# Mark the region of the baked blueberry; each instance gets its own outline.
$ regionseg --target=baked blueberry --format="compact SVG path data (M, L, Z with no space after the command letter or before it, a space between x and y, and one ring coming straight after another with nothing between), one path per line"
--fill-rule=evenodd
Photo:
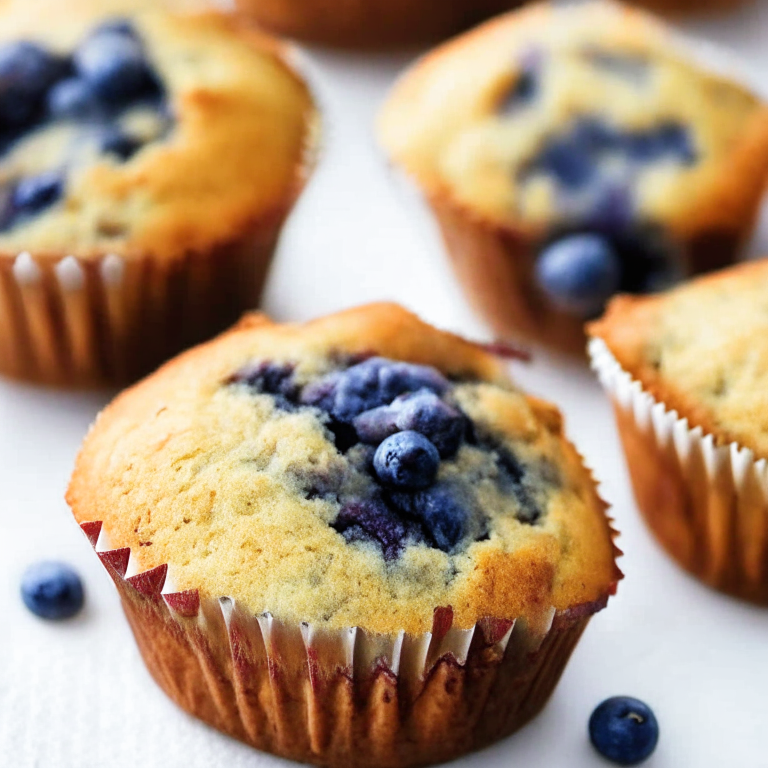
M333 377L333 404L331 410L333 416L341 421L350 422L357 416L365 411L391 403L397 396L424 388L441 394L447 388L448 382L438 371L431 367L388 360L383 358L370 358Z
M397 424L399 408L393 405L381 406L362 413L353 419L353 426L360 441L372 445L377 445L400 429Z
M102 153L112 155L122 160L129 160L141 147L143 142L135 137L116 127L109 127L103 131L99 144L100 149Z
M98 96L106 102L111 104L122 103L139 97L149 90L153 80L143 47L138 39L120 32L104 32L89 37L81 43L74 55L74 61L77 72L93 89Z
M420 521L425 532L439 549L445 552L451 551L465 535L468 512L466 505L460 502L454 490L448 485L437 483L430 488L412 493L396 492L391 494L392 502L399 508Z
M22 577L21 584L21 594L23 602L29 610L41 618L50 619L64 619L72 617L80 611L84 602L84 590L79 576L71 567L61 562L43 561L27 568Z
M424 390L404 399L396 416L396 426L401 430L412 430L425 436L433 443L442 458L447 458L455 454L461 443L464 433L464 418L460 412L443 401L431 391Z
M436 447L425 436L413 431L403 431L390 436L380 444L374 456L374 468L378 478L384 483L393 487L415 489L426 488L434 482L440 463L440 456Z
M64 186L64 177L59 171L49 171L21 179L16 185L12 194L12 202L14 211L21 216L34 215L49 207L59 200L63 194Z
M376 541L381 547L385 560L392 560L398 557L407 540L415 541L421 538L417 527L412 524L408 524L392 512L382 500L370 500L348 503L342 509L332 527L344 536L347 541Z
M566 312L583 317L589 317L599 312L613 293L618 289L621 281L621 264L612 246L606 239L594 234L578 234L567 236L548 245L540 254L536 264L535 275L539 286L554 306Z
M102 107L100 100L89 82L82 78L76 77L70 77L55 84L47 94L47 112L53 119L75 119L92 116L98 114Z
M38 44L27 41L15 41L0 46L0 119L6 126L17 129L27 127L39 116L48 89L59 79L65 75L67 68L66 61L46 50Z
M608 759L621 765L636 765L647 759L655 750L659 736L659 727L655 716L651 709L643 702L633 698L624 696L616 696L603 701L593 712L589 721L589 734L592 743L599 753Z

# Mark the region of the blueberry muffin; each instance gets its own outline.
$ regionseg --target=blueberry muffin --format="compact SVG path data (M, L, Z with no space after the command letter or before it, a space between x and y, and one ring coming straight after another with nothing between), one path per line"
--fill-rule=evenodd
M480 347L430 327L394 304L363 307L303 325L278 325L254 316L218 339L183 355L122 395L102 413L82 447L67 499L114 579L144 657L156 680L178 704L216 727L265 751L326 766L412 766L447 760L513 732L543 707L587 621L604 605L619 579L610 525L590 474L564 436L557 409L518 391L507 379L502 362ZM129 558L137 575L124 579Z
M544 3L500 18L434 51L405 74L386 104L379 125L380 139L394 160L416 181L436 214L455 270L475 306L501 336L522 335L563 350L584 351L583 320L597 316L613 292L651 292L684 276L730 263L752 229L768 172L768 109L758 98L736 84L701 69L677 52L674 37L649 16L617 4L599 2L562 9Z
M185 15L151 10L118 17L104 17L85 1L49 6L43 26L35 9L17 3L0 16L0 373L57 384L113 383L134 379L181 349L216 334L257 303L278 234L309 170L317 118L306 84L283 62L279 46L222 14Z
M404 45L435 40L449 36L493 15L510 9L520 4L520 0L332 0L234 0L234 4L239 12L254 19L258 24L271 31L311 42L344 47L363 48Z
M593 362L614 403L638 506L655 535L678 562L707 583L726 592L768 605L768 400L768 280L768 261L748 263L696 280L667 293L651 297L619 296L610 303L606 316L589 326Z

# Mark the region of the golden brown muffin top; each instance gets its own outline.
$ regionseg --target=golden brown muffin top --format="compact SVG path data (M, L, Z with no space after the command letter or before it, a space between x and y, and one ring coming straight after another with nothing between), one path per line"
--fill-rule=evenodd
M500 17L437 48L414 65L395 86L378 122L381 141L392 157L432 195L443 196L487 222L530 232L569 222L582 223L592 217L632 215L642 221L656 221L681 235L701 225L729 224L750 201L754 184L762 184L766 173L768 112L757 98L739 85L707 72L684 57L677 40L648 14L610 2L596 2L565 8L543 2Z
M561 417L555 407L521 393L510 383L499 360L476 345L428 326L397 305L375 304L300 325L274 323L256 316L214 341L186 353L122 395L101 414L84 443L67 497L78 522L102 520L112 547L130 547L143 570L167 563L172 581L178 589L199 589L205 597L230 596L254 613L269 611L280 620L313 622L331 628L357 626L379 633L430 631L435 607L452 606L456 627L469 628L482 618L539 617L551 608L562 609L605 599L619 578L610 528L590 474L562 432ZM463 420L461 443L444 453L432 485L419 491L378 481L373 449L349 431L340 410L399 378L417 376L421 395L437 392ZM382 371L361 390L351 387L351 372L380 367ZM443 526L444 503L449 514L461 509L463 531L456 536Z
M241 238L261 221L284 216L301 187L308 168L318 120L311 96L301 78L285 63L280 45L233 18L212 12L192 14L146 9L147 3L110 2L108 14L94 3L48 3L43 14L39 5L16 2L0 16L0 41L31 40L60 55L70 55L98 24L116 14L131 21L162 84L170 113L170 129L162 136L152 110L138 108L120 118L133 132L153 138L124 163L109 155L90 155L79 128L66 120L47 123L23 136L0 159L0 180L26 177L62 163L69 166L64 198L43 212L0 233L0 252L12 255L28 249L40 256L70 254L86 259L112 253L130 258L135 252L169 259ZM126 13L132 5L143 8Z
M644 297L619 296L611 302L604 317L589 325L589 334L604 341L621 366L661 403L714 436L719 445L736 442L755 451L757 458L768 458L768 261L744 264L689 282L667 293Z

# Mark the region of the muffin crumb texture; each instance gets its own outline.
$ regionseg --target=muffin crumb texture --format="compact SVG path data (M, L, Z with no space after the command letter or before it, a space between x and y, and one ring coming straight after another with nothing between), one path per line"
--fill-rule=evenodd
M560 417L552 407L525 396L509 383L500 364L480 348L426 326L396 306L376 305L300 326L248 324L178 359L121 397L101 416L85 445L68 496L79 522L103 520L113 546L129 546L143 569L166 563L176 588L233 598L253 613L269 612L282 620L310 622L332 628L359 626L374 632L430 631L435 607L451 606L456 627L468 628L484 617L538 617L553 607L561 609L605 598L617 578L610 531L592 479L562 435Z

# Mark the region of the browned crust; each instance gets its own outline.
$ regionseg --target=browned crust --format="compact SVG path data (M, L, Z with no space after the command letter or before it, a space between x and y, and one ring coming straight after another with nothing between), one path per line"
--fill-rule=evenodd
M295 760L333 768L407 768L450 760L512 734L540 712L552 693L573 650L593 613L604 604L585 605L557 614L545 635L522 624L515 626L506 649L498 643L510 628L510 622L487 619L477 627L465 663L461 664L450 654L431 656L450 626L450 610L446 621L436 619L426 675L393 674L382 657L354 670L334 662L333 648L339 641L320 642L307 652L298 638L298 628L283 631L268 646L256 619L235 608L227 627L217 603L198 601L188 594L161 596L165 572L162 568L124 580L127 550L101 554L101 560L115 584L144 661L157 684L183 709L223 732L259 749ZM86 531L94 542L99 529L90 527Z
M520 4L520 0L237 0L237 9L271 31L306 41L351 48L378 48L428 42L449 36L473 25L492 15L511 9Z
M711 481L701 452L694 449L685 470L671 441L664 449L660 447L650 426L644 430L638 426L631 411L615 406L616 418L638 506L652 532L666 550L684 569L714 588L752 602L768 606L768 505L762 490L751 475L747 477L745 486L737 490L730 470L720 471Z
M103 519L116 546L135 546L136 533L128 522L115 519L114 510L105 507L99 490L101 461L108 455L113 434L129 424L152 418L159 402L175 396L182 381L199 376L202 369L212 381L224 381L232 372L232 364L243 365L258 347L262 332L282 345L295 343L297 337L314 348L328 349L328 345L351 352L374 352L436 366L448 374L471 375L501 383L507 382L504 364L475 344L427 325L397 305L376 304L345 311L298 326L272 324L263 315L251 316L220 338L184 353L161 368L155 375L119 396L98 418L78 457L66 499L79 523ZM563 435L561 418L556 408L535 398L528 398L535 414L563 442L564 470L583 491L586 504L584 514L557 521L583 546L565 563L559 564L556 575L545 563L555 545L554 538L519 548L514 557L478 563L478 579L496 586L487 592L478 588L472 604L462 606L457 614L457 624L470 627L482 614L503 617L532 616L552 606L562 611L579 604L600 601L614 592L621 575L615 561L618 551L613 543L615 534L606 515L607 505L600 499L593 479L578 453ZM368 618L367 630L388 631L392 619L385 609ZM159 550L146 547L139 553L144 568L161 566ZM204 585L196 585L204 596L219 597L207 593Z
M668 410L677 412L680 418L686 418L691 428L700 426L705 433L713 436L718 446L743 441L718 422L710 408L674 383L664 379L647 354L646 343L669 294L663 293L651 296L637 296L619 295L611 301L603 317L587 326L588 335L601 339L624 370L641 383L642 387ZM759 260L731 266L726 270L697 278L693 286L704 286L726 281L739 283L754 276L764 276L768 271L768 260ZM692 283L682 288L690 291Z

